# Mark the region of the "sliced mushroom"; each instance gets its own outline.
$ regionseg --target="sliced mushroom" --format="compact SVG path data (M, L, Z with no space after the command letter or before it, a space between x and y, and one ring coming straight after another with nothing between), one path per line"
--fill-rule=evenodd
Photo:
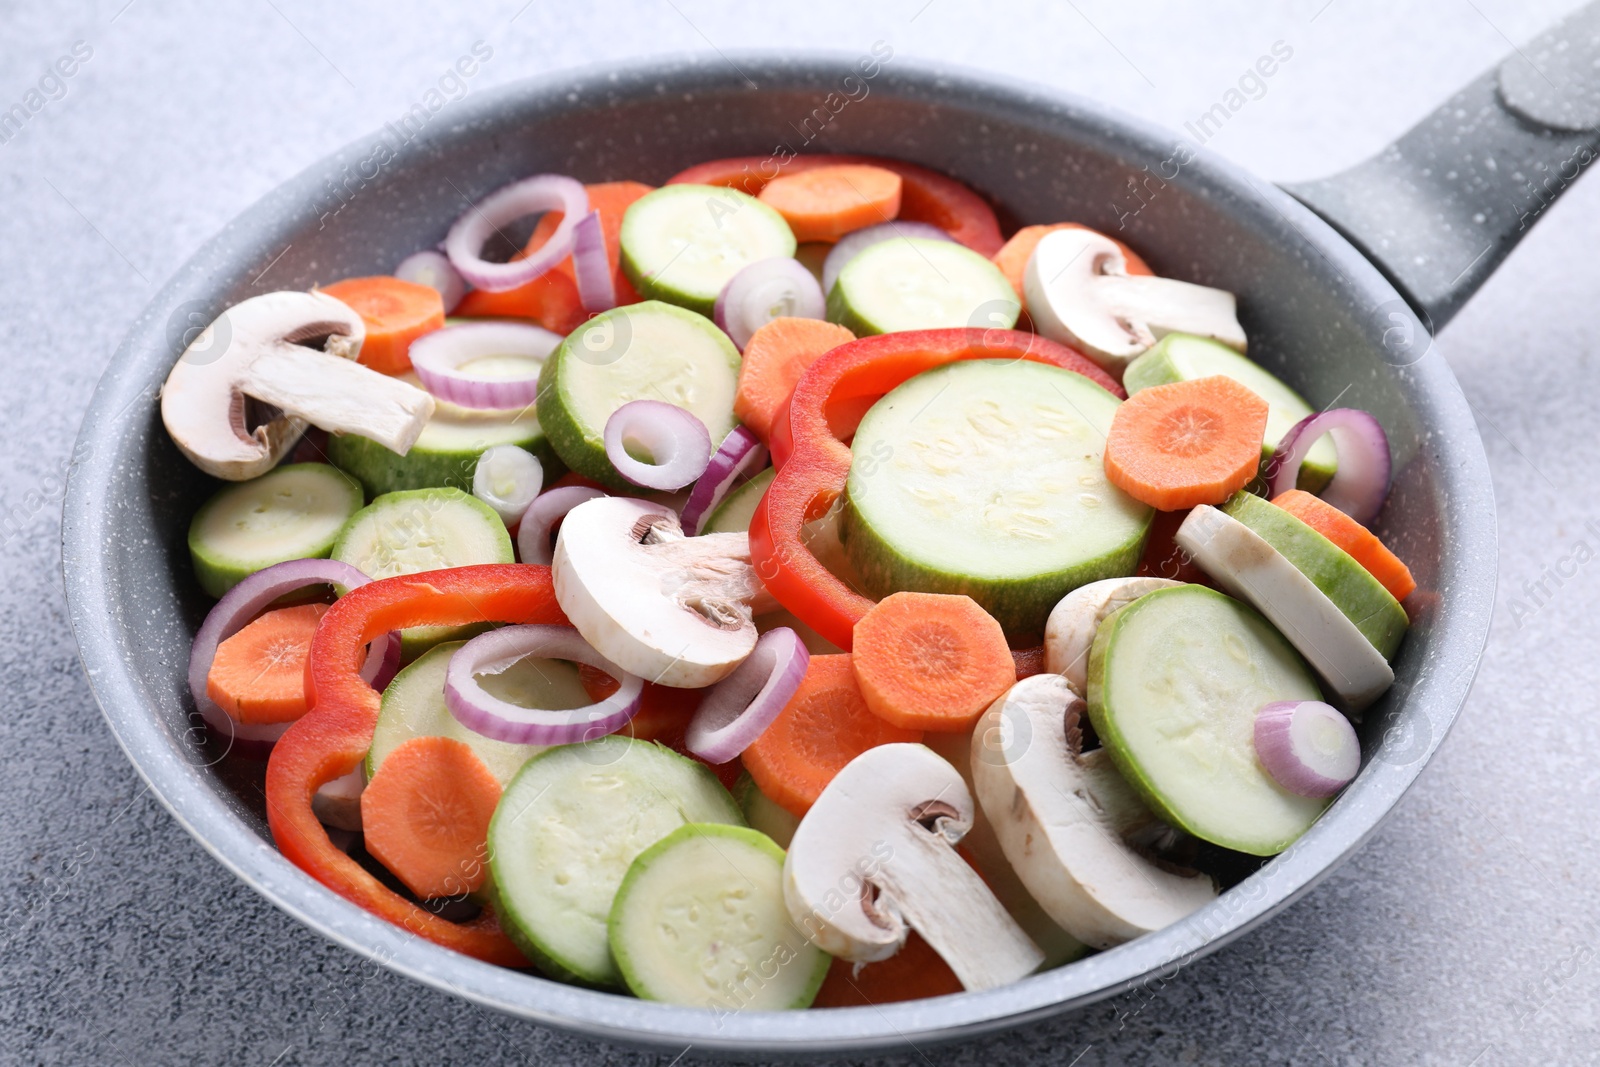
M1232 293L1175 279L1127 275L1124 252L1109 238L1089 230L1065 229L1045 235L1028 261L1024 281L1027 307L1038 331L1050 339L1076 346L1115 375L1167 333L1185 333L1211 338L1243 353L1247 341L1236 316L1236 300Z
M161 395L162 417L172 440L194 464L213 476L241 482L267 472L291 449L309 423L335 433L353 433L371 439L402 455L407 452L435 409L431 395L414 386L354 362L366 334L360 316L341 301L320 292L283 291L250 298L225 311L195 339L169 373ZM251 428L248 399L257 400L271 418ZM322 352L308 345L323 342Z
M1039 674L1020 681L986 710L973 735L972 771L978 799L1016 873L1046 912L1065 930L1094 948L1108 948L1176 922L1215 898L1216 886L1205 874L1181 872L1142 856L1124 837L1153 819L1101 749L1084 755L1078 721L1086 706L1060 674Z
M967 989L990 989L1019 979L1036 970L1045 957L954 847L971 827L975 812L972 798L957 770L931 750L919 744L890 744L873 748L854 759L831 781L795 831L784 864L784 894L791 917L812 942L833 955L859 962L883 960L898 952L914 928L950 966Z
M1193 558L1194 562L1231 594L1250 603L1276 627L1332 689L1335 703L1357 716L1393 684L1394 673L1385 659L1347 616L1306 575L1251 528L1211 505L1201 505L1192 510L1175 535L1175 542Z
M1064 676L1076 694L1086 696L1088 657L1101 622L1111 614L1148 593L1161 588L1183 584L1173 580L1156 577L1120 577L1093 582L1069 592L1051 612L1047 621L1044 642L1046 668L1050 673Z
M360 799L366 783L363 768L358 764L353 770L320 786L312 798L313 813L324 825L347 831L362 831Z
M556 543L552 566L555 597L571 622L595 649L630 673L664 685L689 688L707 686L723 678L750 654L758 636L752 615L778 609L776 601L766 592L750 561L748 537L740 532L685 537L675 512L666 505L625 497L600 497L580 503L565 516Z

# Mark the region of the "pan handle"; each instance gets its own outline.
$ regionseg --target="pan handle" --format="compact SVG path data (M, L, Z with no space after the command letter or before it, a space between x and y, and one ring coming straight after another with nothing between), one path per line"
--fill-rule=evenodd
M1332 177L1284 186L1364 252L1394 284L1431 331L1442 328L1500 264L1536 220L1600 154L1600 2L1588 4L1504 60L1371 159Z

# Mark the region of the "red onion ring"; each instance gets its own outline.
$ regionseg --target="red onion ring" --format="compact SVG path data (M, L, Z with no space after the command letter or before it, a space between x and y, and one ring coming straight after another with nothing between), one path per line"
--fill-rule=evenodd
M578 292L584 309L591 313L603 312L616 306L615 282L606 248L599 212L592 210L577 223L574 230L572 255Z
M515 625L493 630L469 641L450 657L444 691L447 708L462 725L483 735L506 743L553 745L592 740L617 731L639 710L643 680L626 672L596 651L571 627L547 625ZM530 655L588 664L605 672L620 682L618 690L602 701L579 708L561 710L525 708L492 696L476 681L476 674L500 673Z
M1264 769L1283 788L1300 796L1327 797L1335 794L1352 780L1360 769L1360 744L1354 729L1345 715L1323 701L1285 701L1268 703L1258 711L1254 725L1254 746Z
M410 345L409 353L415 373L426 389L437 398L462 406L477 409L507 409L527 406L537 400L538 372L524 378L500 379L477 377L459 371L462 364L492 356L513 356L541 362L562 342L562 336L532 324L488 321L451 325L421 336Z
M753 651L730 675L710 688L687 728L685 746L693 754L713 764L724 764L742 753L769 726L797 691L808 667L810 655L796 631L786 627L777 627L760 636Z
M754 333L762 326L776 318L789 317L820 319L826 315L824 294L814 275L797 260L789 257L774 257L749 264L739 271L725 284L714 305L714 320L742 351Z
M516 288L547 273L571 253L575 226L589 211L588 193L582 184L569 177L549 174L531 177L503 187L469 209L452 226L445 240L445 251L459 275L476 287L494 293ZM527 257L503 263L491 263L480 257L485 241L502 227L518 219L551 211L562 211L562 220L546 243Z
M652 489L675 491L698 479L707 469L711 452L710 433L697 417L685 409L661 401L642 399L622 404L608 418L603 434L605 451L608 459L621 476L633 484ZM628 454L625 444L635 442L647 449L654 462L646 463Z
M551 533L556 523L576 506L588 500L609 495L603 490L588 486L572 485L552 489L537 496L522 515L517 535L517 546L520 563L549 566L553 561L553 539Z
M955 241L948 232L932 224L908 221L893 221L861 229L846 235L836 243L824 260L822 272L822 289L825 294L830 292L839 275L850 260L870 246L896 238L906 239L910 238Z
M517 522L540 493L544 477L543 465L537 457L516 444L493 445L480 454L474 469L472 492L476 498L491 507L508 527Z
M451 314L466 293L466 284L446 256L435 250L423 250L406 257L394 270L394 277L432 288L440 293L445 314Z
M710 460L704 473L694 484L680 515L681 526L689 536L698 535L711 515L727 495L739 482L760 471L767 465L768 451L748 428L739 425L726 436Z
M1352 408L1337 408L1308 416L1290 428L1278 444L1268 466L1267 476L1272 496L1294 489L1302 463L1313 445L1326 433L1332 436L1337 455L1337 466L1334 476L1321 495L1329 503L1366 526L1379 514L1387 494L1391 475L1392 461L1386 434L1378 420L1368 412Z
M207 696L207 678L219 644L238 632L280 597L310 585L326 583L344 586L348 590L367 584L369 579L355 567L333 559L315 558L286 561L250 574L227 592L211 609L196 634L192 647L188 675L189 690L204 721L232 750L247 758L263 758L292 723L246 724L237 721ZM400 662L400 635L393 632L371 643L361 676L378 688L392 678Z

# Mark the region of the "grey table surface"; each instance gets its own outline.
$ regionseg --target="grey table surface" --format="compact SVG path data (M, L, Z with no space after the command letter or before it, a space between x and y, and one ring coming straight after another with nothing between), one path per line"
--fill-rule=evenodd
M270 907L210 859L148 794L103 724L79 668L63 608L57 539L63 471L87 400L127 324L168 274L231 216L320 156L397 115L478 39L495 51L470 89L622 55L759 46L864 47L882 38L898 51L1028 78L1099 99L1176 129L1210 107L1277 40L1294 55L1208 146L1278 181L1327 174L1364 158L1571 5L1541 0L1297 0L1184 5L918 0L726 6L707 0L459 5L411 2L341 7L294 0L216 4L129 0L0 5L0 111L20 101L76 42L93 53L0 152L0 366L11 384L0 389L0 694L0 1062L77 1064L667 1063L673 1059L588 1042L488 1013L370 967ZM1081 1013L966 1046L910 1050L899 1062L937 1064L1572 1064L1600 1062L1600 819L1600 672L1592 598L1600 594L1600 507L1595 506L1597 343L1587 323L1600 283L1600 181L1588 179L1561 201L1440 339L1483 430L1501 516L1500 593L1489 649L1463 719L1414 790L1362 852L1285 915L1149 993L1124 995Z

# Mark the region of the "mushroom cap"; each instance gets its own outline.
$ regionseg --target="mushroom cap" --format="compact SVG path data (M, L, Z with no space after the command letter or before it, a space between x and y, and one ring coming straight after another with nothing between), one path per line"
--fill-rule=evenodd
M1121 835L1147 815L1143 805L1101 751L1081 755L1077 720L1084 710L1083 701L1060 674L1040 674L1020 681L989 707L973 734L972 772L978 799L1016 873L1047 914L1071 934L1094 947L1107 948L1172 924L1215 898L1216 886L1203 874L1177 872L1141 856Z
M162 417L171 438L186 457L207 473L229 480L247 480L269 471L293 446L305 428L306 420L283 413L250 430L244 384L250 367L263 356L315 338L329 337L331 351L354 358L366 336L361 316L342 302L319 292L280 291L249 298L221 313L187 348L169 374L161 393Z
M747 542L718 536L684 538L675 512L668 506L628 497L600 497L580 503L564 517L552 561L554 591L559 605L589 644L626 671L663 685L692 688L710 685L729 674L753 651L758 636L748 603L760 587L748 558ZM746 546L742 556L733 550L739 543Z
M899 951L912 927L947 961L968 989L987 988L1015 980L1037 969L1044 957L954 847L971 827L976 809L959 771L924 745L899 743L875 747L855 758L828 785L796 829L786 856L783 887L792 920L815 944L834 955L861 962L885 959Z
M1109 615L1149 592L1184 583L1157 577L1119 577L1092 582L1073 590L1059 601L1048 617L1044 641L1046 671L1065 677L1076 694L1086 695L1088 657L1100 624Z

